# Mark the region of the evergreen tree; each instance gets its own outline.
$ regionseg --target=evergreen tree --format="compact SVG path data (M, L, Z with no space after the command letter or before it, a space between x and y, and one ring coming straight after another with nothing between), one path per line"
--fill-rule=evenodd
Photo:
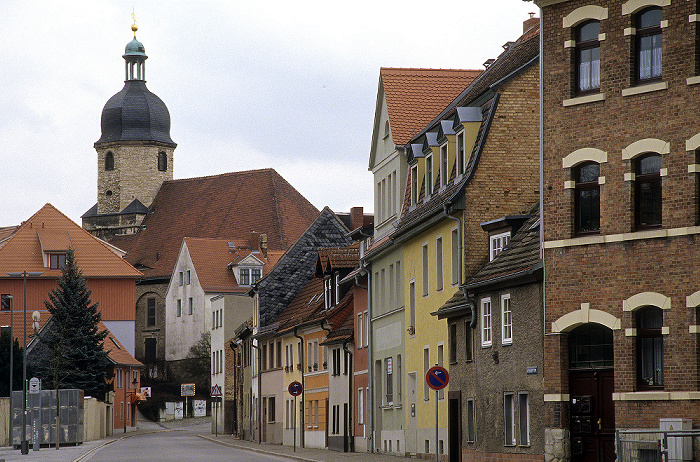
M101 318L97 303L93 304L90 299L91 291L87 289L85 280L75 261L72 249L67 252L65 265L62 270L58 288L49 293L49 301L44 302L52 317L40 337L40 346L37 352L34 370L42 380L44 388L78 388L84 390L85 394L103 399L107 389L105 380L106 369L110 364L107 354L103 349L103 342L108 332L97 329Z
M9 396L10 357L10 334L9 329L3 329L0 335L0 396ZM23 350L20 346L18 340L14 339L12 343L14 349L13 356L13 361L14 367L13 376L14 390L22 390L22 372Z

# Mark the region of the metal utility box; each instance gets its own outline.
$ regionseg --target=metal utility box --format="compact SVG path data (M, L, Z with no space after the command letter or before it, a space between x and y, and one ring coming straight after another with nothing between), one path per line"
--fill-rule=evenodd
M43 390L37 393L27 392L26 438L32 447L36 435L41 446L55 445L56 440L56 390ZM84 391L79 389L59 389L59 426L60 444L78 444L83 442L84 428ZM12 397L12 445L16 447L20 446L22 438L22 391L14 391Z
M693 440L692 436L668 436L668 462L693 461ZM692 430L692 420L683 418L660 418L660 430L667 432L680 432Z

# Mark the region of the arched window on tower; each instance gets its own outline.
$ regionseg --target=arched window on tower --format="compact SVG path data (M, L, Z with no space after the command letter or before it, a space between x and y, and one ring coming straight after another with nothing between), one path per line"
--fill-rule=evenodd
M106 171L110 171L114 170L114 157L113 152L109 151L106 153L105 160L105 169Z
M167 171L167 154L163 151L162 151L158 153L158 170L161 171Z

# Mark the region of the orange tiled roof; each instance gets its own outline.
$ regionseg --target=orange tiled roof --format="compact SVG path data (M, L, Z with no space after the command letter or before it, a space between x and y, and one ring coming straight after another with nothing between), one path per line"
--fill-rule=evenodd
M205 291L242 292L249 290L249 287L239 287L233 273L227 266L231 263L238 262L251 254L264 263L263 270L265 276L284 252L278 251L269 251L267 258L260 252L251 252L249 241L239 240L196 238L184 238L200 284ZM228 247L230 242L236 245L232 248Z
M65 251L70 247L74 248L75 259L84 277L123 277L136 278L143 275L119 255L119 250L94 237L50 204L46 204L11 234L0 248L0 278L6 278L8 272L43 272L42 278L59 278L61 270L52 270L45 266L43 253L51 251Z
M380 81L383 88L387 106L392 136L394 144L403 145L409 142L411 138L452 102L482 71L478 70L393 68L392 68L380 68Z
M136 235L114 237L110 242L128 251L127 260L139 268L142 264L144 276L148 278L170 278L184 236L203 238L226 239L247 239L253 231L267 235L268 250L285 250L299 238L319 214L317 209L273 169L263 169L164 182L150 208L150 212L143 222L143 229Z
M98 322L98 331L107 331L107 335L104 340L103 345L103 350L107 353L109 358L114 364L118 365L139 366L143 366L143 364L132 356L121 343L102 322Z

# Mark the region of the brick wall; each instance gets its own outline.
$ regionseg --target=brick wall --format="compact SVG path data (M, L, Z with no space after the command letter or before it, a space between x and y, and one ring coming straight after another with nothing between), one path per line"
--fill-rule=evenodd
M464 217L464 277L466 281L488 258L488 237L481 227L480 223L507 215L527 212L539 199L539 109L538 66L534 65L499 89L501 96L475 175L465 191L467 207Z
M588 303L591 310L601 310L621 320L621 329L613 331L615 392L636 392L636 337L625 335L625 329L635 327L633 313L622 311L623 300L642 292L656 292L671 298L671 308L663 312L663 325L671 331L664 337L664 391L698 391L698 336L689 333L688 325L697 324L694 308L686 308L686 297L700 289L700 280L696 266L699 256L693 227L698 221L698 174L688 172L688 164L695 164L695 152L686 152L685 142L700 131L696 116L700 105L700 86L687 84L686 79L695 75L696 57L695 43L696 23L688 22L688 15L695 13L695 2L675 2L663 8L663 19L669 22L663 30L663 81L669 85L667 89L622 97L622 91L633 86L633 36L624 36L624 29L634 25L632 15L622 15L622 1L603 1L595 4L608 8L608 18L601 21L601 85L605 100L565 107L563 101L576 96L571 90L575 83L573 49L564 47L565 41L574 39L574 28L562 28L562 18L579 7L590 4L582 1L567 1L543 8L544 124L543 153L543 226L545 242L573 238L573 190L564 188L564 182L573 179L571 170L562 168L562 157L581 148L595 148L607 152L607 162L600 164L600 175L606 178L600 188L600 236L614 236L614 242L545 248L545 331L550 334L552 322ZM670 142L670 153L662 155L662 165L669 173L662 178L662 228L682 235L643 239L643 233L634 233L633 182L624 180L624 174L633 172L633 162L622 158L622 150L632 143L648 137ZM697 427L698 401L615 401L616 427L658 427L658 418L694 416ZM568 393L568 341L565 334L545 337L545 393ZM547 405L546 426L568 428L568 410L566 402Z

